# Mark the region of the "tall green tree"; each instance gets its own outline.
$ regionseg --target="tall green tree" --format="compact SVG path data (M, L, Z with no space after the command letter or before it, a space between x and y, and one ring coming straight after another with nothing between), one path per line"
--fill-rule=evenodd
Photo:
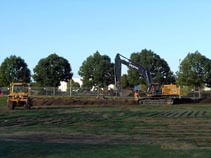
M67 81L71 79L73 74L72 74L71 70L72 71L71 67L67 59L61 57L54 53L55 54L52 54L47 57L40 60L34 69L34 73L33 77L36 82L40 84L40 86L57 87L60 85L60 81Z
M134 62L145 68L149 70L153 79L153 81L162 84L166 84L175 83L175 77L168 64L164 59L160 58L161 57L153 52L153 51L145 49L140 52L134 53L132 53L130 59ZM128 72L128 79L131 86L133 86L141 83L142 84L146 84L146 78L145 78L136 71L131 69L129 69Z
M188 53L188 54L181 63L179 71L177 73L177 81L180 85L189 86L192 88L197 87L201 87L205 85L206 84L210 85L211 83L210 76L211 78L211 61L200 53L201 52L196 51L193 53Z
M121 76L121 85L123 89L130 87L128 81L128 75L124 74Z
M31 73L29 69L27 64L25 62L21 57L18 57L14 55L11 56L6 58L2 63L0 67L0 82L2 86L10 86L8 85L12 82L23 82L30 83L31 75Z
M98 86L104 87L108 85L109 84L114 82L114 76L113 78L114 72L114 65L115 64L111 63L111 59L106 55L101 55L97 50L97 52L90 56L83 62L81 67L80 68L78 73L83 79L83 87L91 87L95 85Z

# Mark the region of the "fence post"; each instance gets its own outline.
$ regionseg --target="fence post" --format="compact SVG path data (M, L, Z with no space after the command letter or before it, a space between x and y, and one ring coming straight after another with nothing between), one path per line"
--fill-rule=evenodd
M72 96L72 79L70 79L70 96Z

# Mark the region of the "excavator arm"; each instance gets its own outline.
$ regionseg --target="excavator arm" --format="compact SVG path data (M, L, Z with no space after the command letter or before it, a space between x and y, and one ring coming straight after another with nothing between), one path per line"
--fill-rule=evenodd
M145 68L133 62L129 59L119 54L117 54L115 60L115 79L117 87L119 87L121 84L121 70L122 64L126 65L128 67L137 71L138 73L146 78L147 84L148 87L147 92L149 92L149 87L152 85L153 81L152 77L151 76L149 71Z

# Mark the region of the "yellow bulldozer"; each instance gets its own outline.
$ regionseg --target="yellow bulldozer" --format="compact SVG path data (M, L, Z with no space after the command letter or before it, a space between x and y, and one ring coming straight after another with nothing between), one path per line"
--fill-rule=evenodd
M15 109L15 107L19 107L23 106L26 109L31 109L29 108L33 105L32 104L30 96L30 86L27 84L23 82L12 82L10 85L8 98L7 101L7 105L9 109Z

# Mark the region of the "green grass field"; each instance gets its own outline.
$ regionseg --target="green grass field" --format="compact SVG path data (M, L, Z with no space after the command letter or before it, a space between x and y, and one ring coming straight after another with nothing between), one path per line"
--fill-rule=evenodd
M21 158L19 157L28 158L58 158L58 157L65 158L75 157L86 158L108 158L112 157L117 158L147 158L158 157L167 158L171 157L172 158L185 158L189 157L200 158L206 158L210 157L211 151L208 149L201 149L197 150L191 149L182 149L178 150L170 149L162 150L159 146L151 145L133 145L129 144L121 145L105 145L73 144L47 143L15 142L7 142L9 141L4 142L0 141L0 152L1 150L0 156L4 158Z
M210 157L211 151L211 104L175 105L133 105L95 106L89 105L85 106L53 107L40 108L36 107L29 110L19 109L13 111L6 109L6 97L0 98L0 157L9 158L20 157L24 158L43 157L51 158L56 157L64 158L68 157L91 157L93 158L98 157L102 158L107 157L138 157L151 158L149 157L163 158L167 157L176 158L187 157L202 158Z

